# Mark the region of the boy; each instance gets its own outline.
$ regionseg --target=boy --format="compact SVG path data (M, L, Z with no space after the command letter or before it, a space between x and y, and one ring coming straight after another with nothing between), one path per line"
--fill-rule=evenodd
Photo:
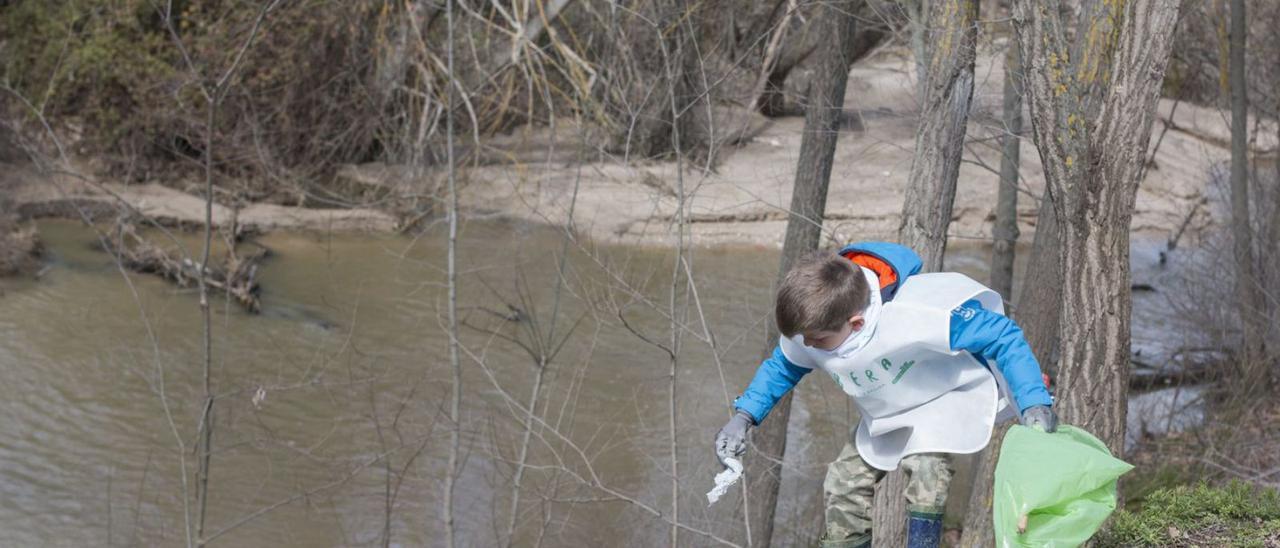
M1004 316L1001 296L960 273L918 274L923 262L913 251L897 244L870 242L848 245L837 253L816 252L796 262L776 291L775 316L781 334L779 346L760 366L748 388L735 402L736 414L716 435L717 458L739 457L745 452L747 431L765 418L775 403L815 367L824 370L849 394L860 411L861 421L835 461L829 465L824 485L826 524L821 547L870 547L873 488L886 472L902 466L908 475L908 547L937 547L941 536L941 519L952 471L947 453L974 453L986 446L998 414L1008 402L1016 406L1023 423L1054 432L1057 420L1037 362L1016 323Z

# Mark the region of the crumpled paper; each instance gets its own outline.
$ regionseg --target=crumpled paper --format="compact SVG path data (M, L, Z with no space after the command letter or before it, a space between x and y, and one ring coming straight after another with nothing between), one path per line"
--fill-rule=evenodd
M726 457L724 461L726 468L715 476L713 488L707 493L708 507L709 507L719 500L742 476L743 465L739 459L731 457Z

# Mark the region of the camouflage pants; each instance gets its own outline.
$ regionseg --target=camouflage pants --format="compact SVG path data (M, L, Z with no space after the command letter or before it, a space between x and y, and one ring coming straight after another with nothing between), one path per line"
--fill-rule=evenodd
M825 530L822 543L833 546L858 546L871 537L873 496L875 486L887 473L869 466L859 456L853 442L848 441L836 460L829 465L824 483L825 501ZM949 455L941 453L909 455L901 461L900 466L908 476L906 495L909 512L918 515L935 515L939 517L943 513L952 472Z

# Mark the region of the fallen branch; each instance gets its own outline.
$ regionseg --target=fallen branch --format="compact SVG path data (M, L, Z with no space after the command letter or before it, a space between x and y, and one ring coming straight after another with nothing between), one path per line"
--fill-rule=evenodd
M134 224L122 219L117 226L117 238L104 240L108 252L119 257L125 267L136 272L156 274L184 288L196 285L203 271L204 281L210 287L227 293L249 312L255 314L260 312L259 287L256 281L256 273L259 261L269 254L268 249L260 247L244 257L235 252L234 246L229 246L221 266L202 266L188 257L179 258L169 251L152 243L138 233Z

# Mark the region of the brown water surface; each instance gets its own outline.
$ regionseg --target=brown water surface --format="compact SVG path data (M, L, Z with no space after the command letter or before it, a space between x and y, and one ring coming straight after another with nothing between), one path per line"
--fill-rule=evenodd
M372 234L271 233L256 240L274 252L260 270L264 313L250 316L219 295L214 300L212 379L217 398L206 535L227 546L434 546L445 543L440 500L448 455L450 372L445 310L443 234L435 230L417 238ZM469 223L461 233L459 300L463 347L462 453L455 503L460 545L495 546L505 537L530 394L538 378L536 330L552 349L569 338L542 371L515 535L517 545L655 545L667 542L668 525L641 504L669 516L672 468L670 412L672 249L567 244L559 230L501 223ZM196 460L192 451L202 406L201 323L196 293L147 275L122 275L108 255L95 249L95 232L69 221L44 221L38 228L51 253L51 265L38 280L5 283L0 310L0 546L178 545L186 542ZM717 467L710 448L713 435L727 416L728 400L745 386L758 363L778 255L774 249L697 247L687 255L698 298L683 281L677 284L675 315L679 325L675 421L681 522L741 542L741 525L729 519L742 498L735 493L709 511L703 496ZM784 538L810 543L820 530L821 477L855 417L837 386L815 376L798 387L777 526ZM949 265L984 280L988 247L951 247ZM684 531L688 544L705 545L708 539ZM565 275L556 275L565 248Z

